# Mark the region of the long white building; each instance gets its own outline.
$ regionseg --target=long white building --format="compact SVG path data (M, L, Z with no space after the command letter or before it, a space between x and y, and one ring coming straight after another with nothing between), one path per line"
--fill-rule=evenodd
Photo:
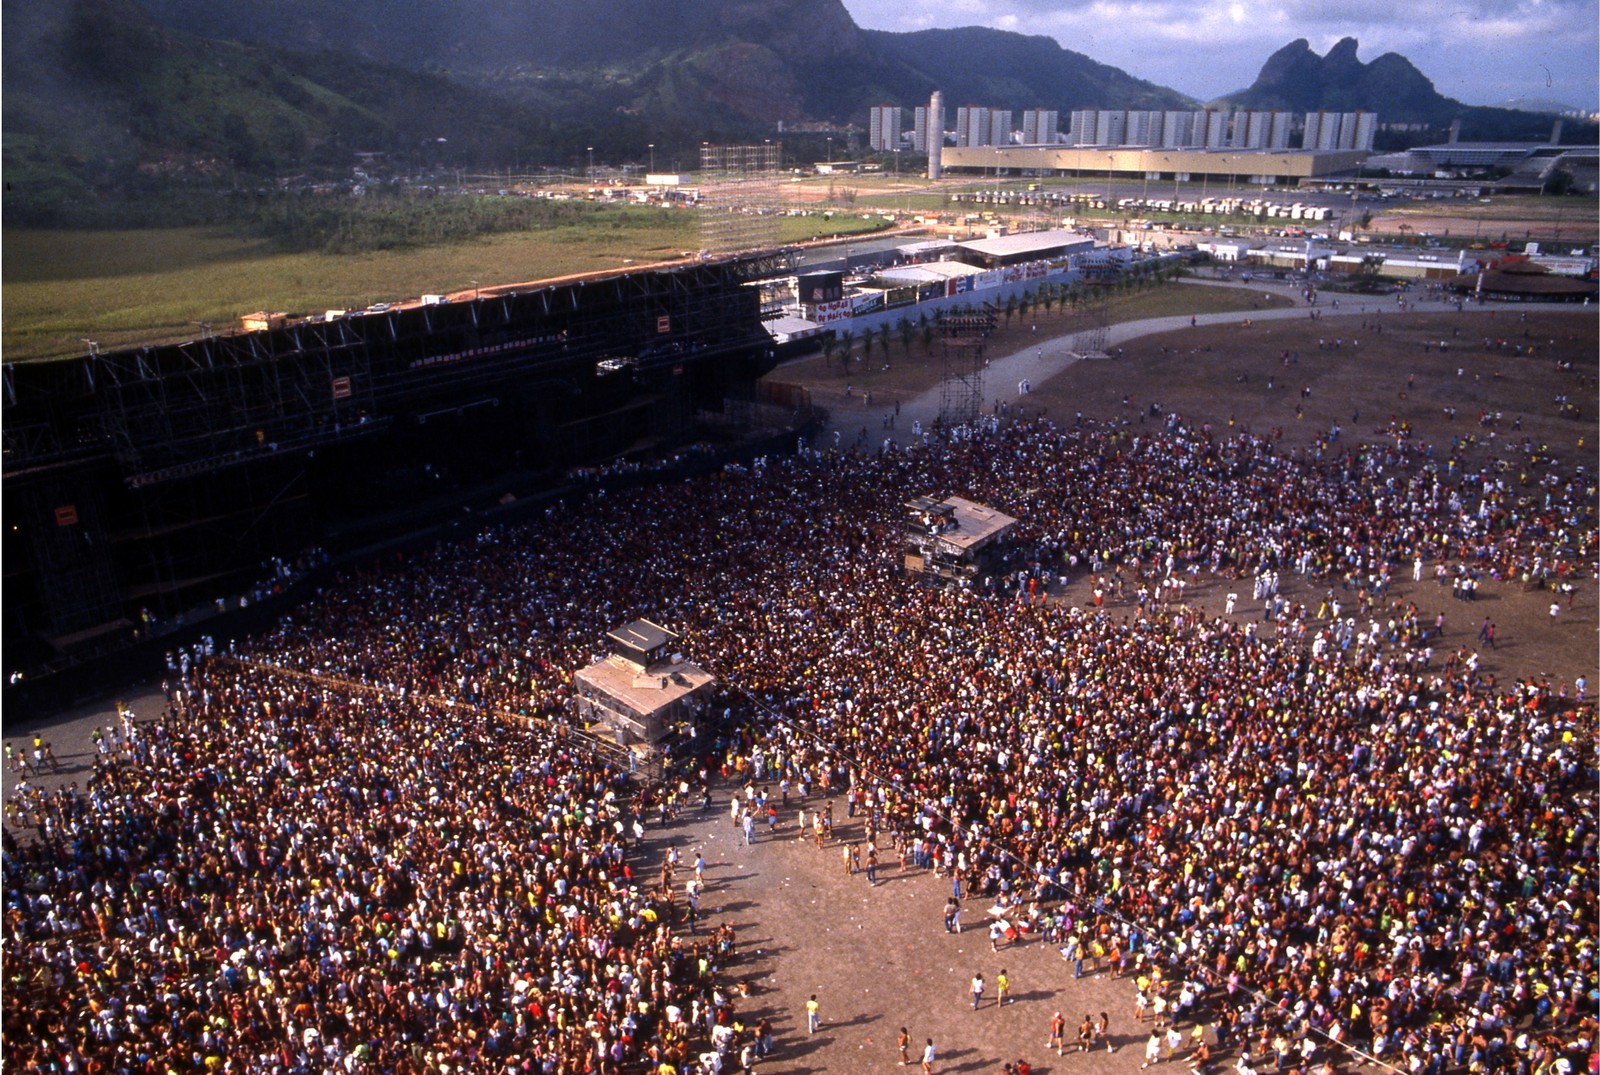
M1158 147L1168 149L1243 149L1272 151L1289 149L1296 116L1286 111L1212 109L1153 111L1096 109L1082 109L1071 112L1068 144L1079 146ZM1371 150L1378 118L1374 113L1359 112L1347 113L1315 112L1304 116L1302 146L1308 150ZM1024 136L1023 144L1036 144Z
M1047 109L1024 110L1019 139L1010 110L970 104L957 110L953 144L959 148L1072 145L1082 147L1120 147L1156 149L1279 152L1290 150L1297 117L1288 111L1211 109L1191 110L1145 110L1081 109L1071 112L1065 137L1059 130L1060 112ZM1307 151L1371 151L1379 117L1369 112L1338 113L1321 111L1304 115L1300 146ZM869 121L870 143L873 150L889 151L902 145L907 109L886 105L872 108ZM944 142L942 103L938 106L916 107L910 140L915 151L929 153Z

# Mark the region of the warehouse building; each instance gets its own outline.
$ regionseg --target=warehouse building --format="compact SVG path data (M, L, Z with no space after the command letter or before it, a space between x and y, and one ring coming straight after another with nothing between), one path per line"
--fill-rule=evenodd
M1051 261L1089 252L1095 248L1095 239L1070 229L1054 229L1045 231L1019 233L957 243L957 258L987 269L996 269L1028 262Z

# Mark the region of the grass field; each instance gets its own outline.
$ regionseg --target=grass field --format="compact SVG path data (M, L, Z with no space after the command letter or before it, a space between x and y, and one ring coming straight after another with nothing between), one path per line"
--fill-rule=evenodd
M344 255L276 252L268 243L217 230L193 228L128 231L47 231L6 228L3 234L3 355L6 362L83 354L87 338L108 349L194 337L203 321L224 329L243 313L264 309L306 314L333 308L349 309L431 293L526 281L671 258L700 246L697 215L685 210L599 209L593 219L534 232L510 233L444 246ZM797 243L823 236L878 230L887 222L836 211L832 216L783 217L778 222L780 243Z

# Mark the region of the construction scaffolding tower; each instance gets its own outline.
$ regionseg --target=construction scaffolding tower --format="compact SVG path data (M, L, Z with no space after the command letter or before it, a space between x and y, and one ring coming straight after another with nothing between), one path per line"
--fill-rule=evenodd
M983 375L986 364L985 350L987 337L996 329L997 317L994 307L986 303L982 313L943 317L939 323L941 338L941 375L939 425L942 430L974 422L977 418L984 399Z
M728 254L770 249L777 245L777 229L782 189L778 178L782 147L768 143L760 145L724 146L706 144L701 146L699 200L702 251L707 254Z
M1108 291L1104 288L1096 288L1085 301L1078 312L1080 327L1074 336L1071 351L1081 357L1105 357L1110 316Z

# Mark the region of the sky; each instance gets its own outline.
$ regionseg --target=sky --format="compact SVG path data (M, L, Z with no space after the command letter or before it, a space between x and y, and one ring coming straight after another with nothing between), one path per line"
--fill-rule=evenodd
M1495 104L1517 97L1548 99L1591 111L1600 110L1600 0L939 0L935 3L908 3L904 0L842 0L857 24L865 28L898 31L978 25L1055 38L1062 46L1141 78L1204 100L1248 87L1272 52L1301 37L1320 55L1346 36L1359 40L1358 58L1366 64L1388 51L1404 55L1446 96L1471 104Z

